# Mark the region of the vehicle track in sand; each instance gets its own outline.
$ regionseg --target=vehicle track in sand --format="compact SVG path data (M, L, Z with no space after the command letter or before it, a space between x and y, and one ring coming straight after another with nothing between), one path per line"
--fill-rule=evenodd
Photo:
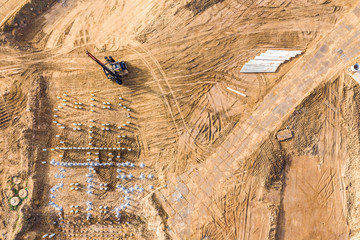
M59 14L53 11L45 16L43 33L36 35L42 41L33 43L41 49L43 44L46 50L13 58L13 63L8 69L0 67L0 71L6 78L17 71L24 71L28 68L36 68L38 72L51 75L49 82L51 89L48 94L60 94L64 92L80 94L88 93L95 89L107 96L122 94L130 99L139 112L134 112L134 120L139 116L140 149L144 149L142 157L160 168L171 164L177 160L180 164L187 161L186 166L193 169L212 164L192 165L199 155L205 162L208 153L214 151L221 157L227 156L229 149L227 145L219 146L229 133L238 130L234 127L240 115L247 116L246 111L257 104L277 80L279 74L274 77L266 75L248 77L238 75L239 67L247 59L266 49L282 46L281 42L293 37L292 32L299 33L290 23L284 29L276 30L277 25L260 28L267 19L266 14L287 23L290 15L278 16L276 6L283 12L290 11L302 16L296 8L287 9L289 0L276 1L226 0L209 10L192 17L192 12L179 9L162 14L159 10L166 5L166 1L151 2L107 0L101 3L88 1L71 1L68 8L57 7ZM122 56L134 70L134 77L118 91L113 92L96 65L88 62L82 51L86 47L100 55L109 53ZM234 235L245 238L251 238L256 217L252 211L257 203L252 202L256 188L250 180L250 185L240 190L246 198L241 203L242 213L236 220L244 226ZM184 198L201 215L211 215L211 210L196 206L208 202L208 197L201 194L209 192L207 188L197 183L189 187L192 191L199 186L199 192L194 191L197 200ZM159 25L143 45L138 46L134 39L141 29L153 30L144 26L165 18L164 22ZM189 229L199 223L193 222L184 213L174 221L169 211L171 229L175 226L175 232L184 225ZM250 96L246 99L241 99L227 93L224 85L240 88ZM199 178L202 182L215 181L214 186L218 186L217 178L211 176L214 172L199 170L206 178ZM233 169L229 162L220 165L214 164L215 171ZM178 179L183 179L165 167L162 173L165 179L172 174ZM286 46L306 48L306 45L295 41L288 41ZM252 126L248 130L249 135L254 129L267 132L267 126ZM192 154L189 159L180 154L187 149ZM127 27L139 18L144 18L138 25ZM256 119L263 122L270 113L263 111L266 117ZM172 185L165 181L156 189L162 189L165 184ZM274 41L270 34L281 34ZM225 149L224 153L217 151L214 146ZM25 60L29 60L30 65L20 65ZM196 95L196 99L190 103L191 94ZM325 15L330 8L324 8L321 14ZM253 36L264 31L270 36L263 35ZM317 33L323 30L315 28L309 28ZM113 22L121 24L121 28L111 24ZM249 141L249 136L237 140ZM81 4L79 6L71 5L72 2ZM325 22L329 20L326 16L322 16ZM318 19L307 16L307 20ZM74 116L74 120L78 120L81 116ZM109 176L105 174L103 178L109 180ZM207 152L198 154L200 149ZM254 43L246 43L246 39ZM284 68L283 72L287 72L288 68ZM261 136L266 134L255 132ZM262 4L264 9L257 7ZM106 141L107 135L101 141ZM176 30L170 28L175 25ZM180 47L187 46L187 50ZM236 157L242 155L237 152ZM223 74L227 79L223 80ZM111 143L114 139L108 139Z
M176 120L175 118L172 110L169 103L166 98L166 94L161 85L159 82L153 67L151 65L141 54L141 53L134 48L130 47L129 49L135 53L140 57L147 67L158 86L164 99L164 101L167 107L173 122L177 132L179 133L179 128L177 124L176 125Z
M0 129L3 129L8 127L11 119L11 117L7 109L6 104L4 100L3 96L1 96L0 103Z
M252 149L258 149L258 145L263 142L267 135L276 128L276 124L288 116L289 113L321 82L325 81L327 78L346 66L351 58L356 56L360 52L356 48L357 41L355 41L357 34L355 30L353 18L360 16L354 15L354 12L350 12L319 44L317 50L310 52L299 61L297 65L288 72L283 80L271 90L246 123L236 127L221 147L217 149L217 153L211 156L209 160L203 164L203 168L199 168L195 172L198 176L194 184L188 184L189 191L196 196L205 194L211 197L221 185L219 183L232 176L232 169L237 169L237 165L253 151ZM213 175L214 180L210 180L210 182L217 182L217 187L211 186L212 190L208 191L200 190L206 188L202 185L206 182L205 177L208 175L204 169L207 164L219 165L219 160L224 163L223 172L224 176L220 177ZM204 222L193 215L189 214L184 221L192 222L194 226L200 227ZM340 46L348 53L347 59L339 59L335 53ZM189 231L177 226L172 226L179 236ZM192 205L196 203L189 201L183 204L183 209L187 204ZM181 177L189 180L188 173L184 173ZM208 206L210 199L207 198L208 201L203 201L204 206ZM342 35L338 35L338 30L343 30ZM353 39L351 45L347 39ZM336 66L330 69L328 66ZM300 81L299 76L304 80ZM184 180L186 185L189 182ZM176 219L178 213L174 216ZM347 26L346 30L343 26Z
M181 108L171 87L169 82L163 69L159 63L149 50L147 50L144 46L140 45L141 49L148 55L155 64L160 72L162 76L162 78L165 82L168 89L167 93L168 92L170 92L171 95L173 100L174 101L178 112L180 116L182 122L185 129L188 133L191 138L193 138L193 139L197 145L195 146L203 150L205 150L204 149L201 143L197 141L196 137L194 136L193 135L191 131L188 127L184 119ZM162 83L159 83L159 88L161 84Z
M160 64L157 61L153 55L147 50L143 47L141 48L145 53L152 61L156 66L158 71L161 73L162 78L163 78L166 83L165 87L169 89L166 91L159 80L159 79L156 74L155 70L151 65L140 52L133 47L130 48L130 50L138 54L139 54L139 56L146 65L151 73L159 88L163 96L166 105L170 114L175 127L179 135L182 131L176 122L177 120L174 113L169 101L165 96L171 95L175 103L182 122L185 129L196 144L196 147L201 149L202 151L206 151L206 150L201 142L200 143L187 127L185 120L181 113L181 109L171 88L168 81L165 80L166 79L166 75ZM184 144L190 149L195 150L194 146L186 141L184 141Z

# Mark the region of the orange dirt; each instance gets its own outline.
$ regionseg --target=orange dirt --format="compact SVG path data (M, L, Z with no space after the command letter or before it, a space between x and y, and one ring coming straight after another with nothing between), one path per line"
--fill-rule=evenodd
M0 132L0 190L2 200L0 204L0 239L38 239L45 234L55 233L55 239L248 239L356 239L360 234L359 197L356 193L360 187L358 180L358 123L359 89L347 73L347 67L356 62L360 40L357 30L360 8L358 1L332 0L191 0L187 1L157 0L94 0L26 1L0 0L0 28L4 30L0 37ZM240 70L244 63L268 49L303 50L303 54L282 65L276 73L242 74ZM84 54L87 49L101 60L109 55L128 64L129 74L120 86L106 79L100 67ZM68 168L51 165L53 159L58 162L84 162L112 163L116 166L90 169L94 175L94 195L88 195L87 167ZM115 217L116 208L126 203L125 194L117 188L118 183L128 188L140 185L145 189L142 193L131 194L131 207L122 210L120 220ZM23 187L29 193L16 208L11 208L8 202ZM280 143L276 137L278 130L289 129L294 136ZM113 149L87 149L79 151L52 147L109 147ZM117 177L119 168L125 173L135 175L135 180L121 180ZM135 163L137 168L119 167L115 164L127 162ZM64 209L60 214L49 205L51 200ZM246 93L246 98L229 91L227 87ZM140 180L141 173L154 175L154 179ZM65 186L53 193L49 190L61 182ZM92 200L95 209L87 210L86 201ZM14 176L22 180L18 186L12 182ZM79 190L70 190L75 182L79 183ZM81 130L74 130L74 123L81 123ZM109 212L99 212L105 204ZM83 109L78 111L78 102L82 102ZM72 205L80 205L75 214ZM93 218L85 220L89 210ZM141 162L145 162L146 168L138 167ZM107 124L110 131L102 130Z
M329 168L323 168L319 169L319 158L313 157L294 157L291 161L286 177L286 183L284 191L283 204L283 209L285 217L280 234L282 239L346 239L348 235L348 230L346 222L344 209L342 207L342 201L339 189L341 189L338 180L336 170Z

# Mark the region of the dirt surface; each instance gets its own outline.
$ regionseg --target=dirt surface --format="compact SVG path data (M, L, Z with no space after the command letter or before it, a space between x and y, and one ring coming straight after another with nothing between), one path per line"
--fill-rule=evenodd
M332 173L333 169L321 169L319 172L318 165L319 159L315 158L302 157L298 157L291 160L289 172L287 173L286 186L284 194L283 205L285 214L284 232L278 235L282 235L282 239L320 239L324 238L331 239L346 239L348 235L348 231L345 219L345 214L341 206L341 196L339 190L340 185L336 178L337 173Z
M53 239L358 239L360 230L357 206L359 201L358 190L358 122L359 88L349 75L347 68L357 60L359 39L355 25L360 11L357 1L335 0L331 1L283 0L145 1L108 0L18 1L0 1L1 45L0 80L0 187L2 200L0 204L0 239L39 239L46 234L55 234ZM245 63L268 49L303 50L303 54L282 65L276 73L243 74L239 71ZM101 60L107 55L127 62L129 73L120 85L107 79L99 66L85 55L87 49ZM17 207L10 207L9 199L18 197L20 188L28 191ZM291 130L292 138L279 142L275 134L284 129ZM247 98L228 91L227 86L244 93ZM13 181L14 176L22 180L18 185ZM86 164L72 167L59 164Z
M354 182L349 180L347 174L352 171L347 166L352 162L348 155L348 148L352 149L348 143L348 118L357 119L356 115L347 115L348 107L341 105L350 102L347 98L349 85L354 87L354 81L343 72L339 76L314 91L296 110L284 125L293 131L299 133L295 138L282 144L288 157L284 175L285 184L279 224L280 228L278 235L280 239L320 239L324 238L333 239L346 239L357 236L352 227L348 224L351 220L352 204L348 199L352 193L349 188ZM357 87L351 89L356 91Z

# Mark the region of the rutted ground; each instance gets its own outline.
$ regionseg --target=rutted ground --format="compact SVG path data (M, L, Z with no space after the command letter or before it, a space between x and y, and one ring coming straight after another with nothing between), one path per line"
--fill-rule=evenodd
M277 49L306 50L314 46L334 25L350 7L349 1L236 1L167 1L122 1L108 0L103 2L91 1L69 1L65 4L56 4L32 24L21 22L21 14L9 26L14 36L6 36L3 45L10 49L14 43L20 43L20 50L4 52L8 63L1 67L3 96L0 100L0 125L4 133L29 128L32 133L30 143L23 143L19 132L2 139L1 145L11 142L14 153L3 151L7 162L2 168L6 169L17 163L11 160L26 154L15 150L23 147L31 154L37 149L48 146L53 128L47 125L51 120L51 106L43 106L58 93L85 94L92 92L106 96L125 96L136 111L138 137L136 141L140 159L146 160L148 165L156 170L158 178L157 190L170 187L178 175L206 160L233 129L235 125L244 122L264 97L296 63L297 59L284 65L276 74L240 74L239 71L244 63L267 48ZM253 237L263 239L275 237L278 222L283 221L280 211L290 206L286 188L282 196L284 176L283 168L288 164L286 148L277 142L274 133L262 147L238 169L238 182L227 182L228 187L214 201L224 213L222 217L205 225L202 234L212 236L218 239L235 237L246 239L250 232L257 232ZM10 176L21 174L26 179L33 176L35 181L32 191L35 197L32 201L25 201L25 205L37 206L33 216L28 216L23 232L32 226L32 221L50 224L42 205L48 201L47 196L38 185L40 180L48 181L47 177L36 171L40 162L47 159L46 155L34 154L30 169L6 170L2 176L3 189ZM104 79L101 70L83 54L87 48L98 56L112 55L116 59L120 58L128 61L130 74L121 87ZM159 219L151 215L145 217L144 227L162 232L162 236L167 236L166 213ZM42 107L29 105L33 92L26 89L36 86L30 80L41 76L43 88L41 97ZM249 97L244 99L226 91L227 86L246 93ZM44 232L43 228L33 228L28 236L38 236ZM4 223L4 229L11 229L15 221ZM163 211L161 207L149 207L154 213ZM268 225L256 226L259 220L267 221ZM4 214L10 214L6 203L3 207ZM150 205L158 202L156 192ZM148 238L155 236L150 233L141 237ZM291 224L284 220L286 230ZM334 139L327 139L325 144L329 144ZM136 229L130 229L129 233L135 233ZM326 156L318 159L323 163ZM26 116L35 114L34 119ZM44 122L36 121L44 117Z

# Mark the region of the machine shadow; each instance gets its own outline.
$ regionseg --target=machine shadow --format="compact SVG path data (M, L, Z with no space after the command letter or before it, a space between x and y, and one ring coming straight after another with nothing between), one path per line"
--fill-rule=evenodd
M138 67L130 63L126 62L126 63L128 70L128 75L122 78L123 83L122 86L127 88L132 91L130 92L133 94L138 94L145 93L158 96L162 94L158 87L155 83L154 78L149 71Z

